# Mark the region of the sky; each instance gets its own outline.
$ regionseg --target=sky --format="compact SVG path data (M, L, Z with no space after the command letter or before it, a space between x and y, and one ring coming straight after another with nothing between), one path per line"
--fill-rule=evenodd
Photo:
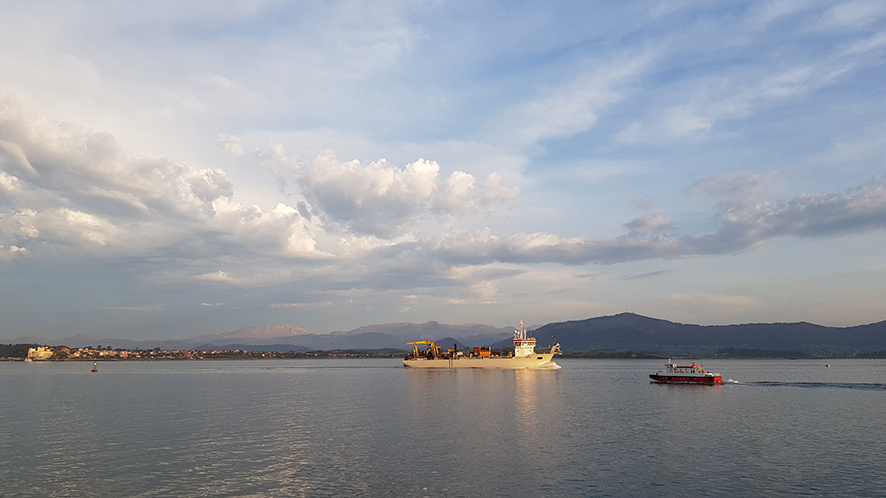
M836 327L886 320L886 3L878 1L549 1L310 1L242 0L129 2L33 0L0 3L0 341L29 336L60 338L78 334L131 339L182 338L258 325L294 325L318 334L392 322L511 325L573 320L629 312L685 323L714 324L804 321Z

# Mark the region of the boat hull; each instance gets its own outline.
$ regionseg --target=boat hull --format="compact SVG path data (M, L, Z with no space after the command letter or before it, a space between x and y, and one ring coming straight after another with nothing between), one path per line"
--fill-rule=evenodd
M403 367L425 369L443 368L456 369L467 369L471 368L480 369L557 369L561 367L551 360L555 354L546 353L542 354L534 354L528 357L482 357L456 358L452 359L444 358L429 359L425 358L407 358L403 360Z
M697 376L650 374L649 376L653 381L661 383L697 384L706 384L713 385L722 383L722 376Z

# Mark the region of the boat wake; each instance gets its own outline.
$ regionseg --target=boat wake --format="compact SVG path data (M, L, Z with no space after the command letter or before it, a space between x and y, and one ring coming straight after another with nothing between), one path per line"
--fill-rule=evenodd
M814 389L820 388L843 389L871 390L878 391L886 391L886 384L882 383L845 383L823 382L790 382L762 381L745 383L741 383L734 381L730 381L730 383L767 387L794 387Z
M555 370L563 368L559 365L555 363L551 362L551 363L541 366L535 369L542 370Z

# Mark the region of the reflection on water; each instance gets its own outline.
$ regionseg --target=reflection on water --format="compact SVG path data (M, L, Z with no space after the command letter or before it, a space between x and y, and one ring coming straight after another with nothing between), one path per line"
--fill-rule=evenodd
M515 378L515 395L516 415L518 434L519 440L532 440L535 436L538 423L537 408L538 400L536 390L537 389L536 378L537 372L527 369L513 370ZM544 375L549 373L547 371L541 374Z
M812 361L724 361L714 367L736 381L719 387L650 384L647 374L658 367L659 360L562 360L561 370L405 370L398 360L274 361L242 362L107 362L93 375L88 364L0 364L0 384L4 388L0 414L0 494L12 496L662 496L691 493L703 496L876 496L886 488L886 461L878 434L886 434L886 418L881 416L886 394L886 361L831 361L831 368Z

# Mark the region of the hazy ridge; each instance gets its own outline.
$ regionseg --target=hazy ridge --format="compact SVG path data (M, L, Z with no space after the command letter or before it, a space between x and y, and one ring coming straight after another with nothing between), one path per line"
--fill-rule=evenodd
M532 331L541 348L559 341L564 351L584 351L605 349L663 354L709 354L726 349L741 350L761 350L803 355L861 354L886 350L886 321L850 327L827 327L804 322L721 325L708 326L677 323L630 313L546 324ZM481 324L453 325L431 321L422 324L408 323L373 324L348 331L338 331L328 334L314 334L297 326L257 326L183 339L143 341L85 336L76 336L50 341L34 337L20 338L14 341L76 347L104 345L117 348L148 349L159 347L165 349L245 348L283 350L381 349L386 348L408 349L407 341L432 340L445 347L490 346L497 348L509 346L513 327L495 327Z

